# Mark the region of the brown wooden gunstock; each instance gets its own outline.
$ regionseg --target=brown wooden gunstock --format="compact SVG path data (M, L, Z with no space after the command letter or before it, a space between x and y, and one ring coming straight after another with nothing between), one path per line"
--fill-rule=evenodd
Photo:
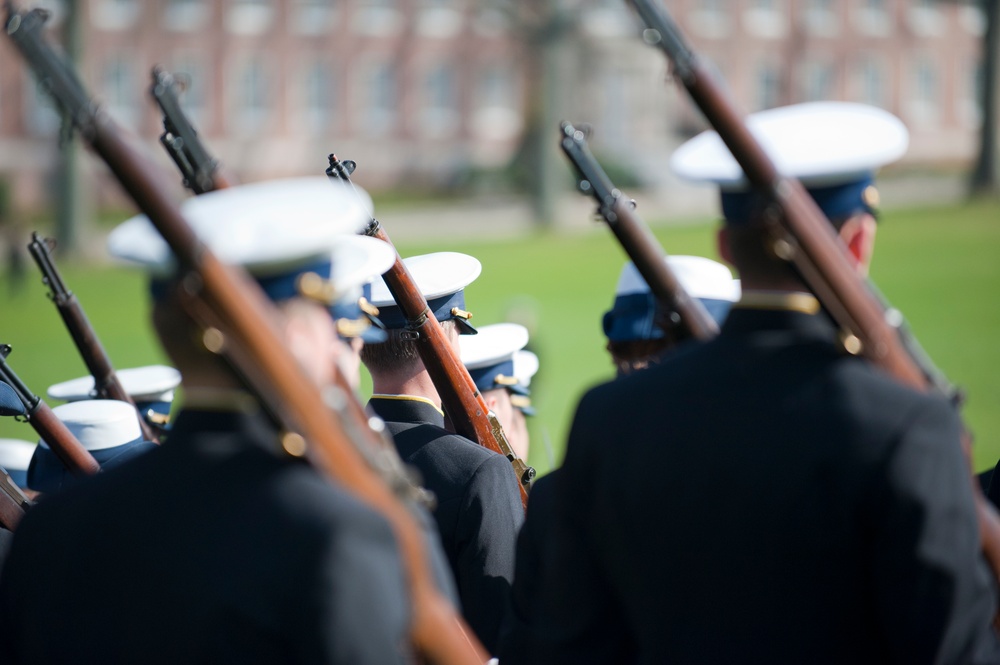
M31 504L30 500L26 497L10 476L5 469L0 468L0 526L14 532L24 514Z
M744 116L704 62L693 53L680 31L662 7L650 0L629 0L654 34L648 36L663 50L674 66L674 71L706 118L727 146L753 186L770 197L777 204L769 216L777 255L792 262L810 288L842 328L853 337L844 347L861 354L903 384L919 390L930 391L933 387L925 374L907 351L894 328L887 323L884 308L868 289L851 262L832 226L798 180L781 175L770 158L746 126ZM970 472L984 554L996 577L1000 580L1000 517L984 496L976 478Z
M277 415L297 434L285 436L286 450L302 452L287 442L296 439L307 442L306 451L312 461L338 483L381 512L393 528L404 556L413 603L411 635L416 650L433 663L483 664L486 654L462 629L462 620L437 590L428 567L421 533L407 509L370 469L356 449L346 439L345 430L281 340L274 325L276 313L259 288L243 271L223 265L195 234L138 151L123 139L114 122L94 105L73 72L45 43L40 34L43 17L35 12L20 14L8 3L7 34L98 155L103 159L125 190L156 227L179 261L182 290L190 314L201 326L212 320L223 341L220 352L270 412Z

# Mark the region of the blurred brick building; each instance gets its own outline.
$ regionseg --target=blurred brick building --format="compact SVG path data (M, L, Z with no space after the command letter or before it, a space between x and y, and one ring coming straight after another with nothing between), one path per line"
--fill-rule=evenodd
M157 142L160 119L147 93L150 69L155 63L187 76L191 83L183 101L213 153L243 180L324 172L328 151L362 162L358 181L372 188L404 182L446 185L470 171L501 168L514 156L525 129L531 77L539 70L521 13L526 6L534 21L547 11L571 28L560 32L553 55L557 74L545 81L561 116L595 125L594 149L658 182L672 148L701 127L700 120L674 86L665 85L666 65L659 53L641 43L638 26L622 0L77 0L83 46L80 70L84 81L118 120L137 135L172 183L179 179ZM665 2L697 48L714 61L747 111L813 99L846 99L878 104L899 115L913 131L910 162L955 164L972 158L980 120L977 108L983 16L973 3L926 0L669 0ZM0 77L0 176L11 179L22 206L43 202L58 156L59 119L7 42L2 42ZM42 0L51 11L54 39L64 30L69 0ZM103 183L100 167L88 160L85 176L104 203L114 190Z

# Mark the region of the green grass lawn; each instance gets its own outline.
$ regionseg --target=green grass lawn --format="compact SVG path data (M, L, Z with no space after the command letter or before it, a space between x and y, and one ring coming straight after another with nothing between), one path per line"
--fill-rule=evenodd
M588 233L540 236L506 241L457 240L399 244L404 255L441 250L465 251L480 258L484 274L468 289L467 300L477 326L505 320L511 311L530 312L537 319L531 345L541 358L541 369L532 386L539 415L532 420L532 463L542 474L550 469L547 441L555 461L560 459L576 402L587 387L613 376L600 328L601 315L611 304L617 275L626 257L605 227L597 224ZM977 437L975 460L979 470L995 463L1000 454L1000 348L992 338L1000 328L1000 308L991 299L1000 289L1000 203L977 203L956 207L888 212L881 224L873 277L887 297L905 313L925 348L951 379L965 388L969 396L965 414ZM117 368L163 361L145 318L145 286L140 276L128 269L61 265L67 281L78 295ZM42 395L49 384L86 373L53 306L47 300L33 264L23 291L11 297L1 289L0 339L15 346L9 364ZM714 225L707 223L690 226L658 226L655 232L670 253L714 256ZM31 427L7 420L0 423L0 435L33 439ZM384 220L391 236L391 215Z

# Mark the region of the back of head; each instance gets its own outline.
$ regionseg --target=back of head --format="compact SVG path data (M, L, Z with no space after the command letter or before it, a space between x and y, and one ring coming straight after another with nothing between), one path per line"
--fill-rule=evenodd
M324 178L304 178L247 185L221 190L190 199L183 204L182 211L198 237L223 261L246 268L272 303L304 302L302 306L285 306L279 320L271 322L280 326L292 320L315 323L309 312L317 306L328 310L329 329L333 330L334 309L345 296L357 300L363 283L392 263L391 252L378 240L354 236L369 219L370 202L358 191ZM227 365L216 356L219 340L206 339L202 324L193 322L178 297L181 278L168 246L145 217L139 216L118 227L109 238L109 249L114 256L140 265L149 270L154 303L153 324L168 354L182 374L186 385L204 384L237 385ZM297 354L304 367L313 368L319 363L306 352ZM364 326L351 326L360 335ZM316 337L328 334L317 328ZM318 344L333 344L336 337Z
M839 102L816 102L772 109L747 116L747 125L782 175L799 179L827 218L838 228L860 215L871 216L876 213L878 198L874 185L874 171L904 155L908 141L906 128L899 119L884 110L859 104ZM726 228L722 238L723 250L746 282L779 284L801 280L775 244L775 230L781 213L765 195L751 188L740 166L714 130L696 136L678 149L670 160L673 170L683 179L718 184ZM858 260L864 264L869 257L859 256Z
M473 315L466 308L464 289L478 277L481 271L481 263L473 257L456 252L440 252L404 258L404 263L421 295L426 299L430 310L441 324L450 339L457 339L457 335L474 335L477 331L469 322ZM417 346L417 332L410 330L406 315L383 280L377 280L372 284L371 304L378 309L380 319L387 330L388 339L381 344L364 346L361 353L362 360L374 377L406 376L421 371L423 367Z
M676 312L665 312L634 264L630 262L624 266L620 275L612 308L603 317L603 329L608 341L607 347L620 374L625 374L645 368L658 361L662 354L689 338ZM710 259L694 256L669 256L666 260L669 268L689 295L699 300L716 322L721 325L730 307L740 296L739 280L734 280L728 268Z

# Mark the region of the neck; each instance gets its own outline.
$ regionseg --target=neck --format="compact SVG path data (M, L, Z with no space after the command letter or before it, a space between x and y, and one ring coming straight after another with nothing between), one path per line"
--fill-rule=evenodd
M441 404L441 399L429 375L421 364L419 370L411 373L388 375L373 375L373 392L377 394L396 395L408 395L422 397L428 399L440 408Z

